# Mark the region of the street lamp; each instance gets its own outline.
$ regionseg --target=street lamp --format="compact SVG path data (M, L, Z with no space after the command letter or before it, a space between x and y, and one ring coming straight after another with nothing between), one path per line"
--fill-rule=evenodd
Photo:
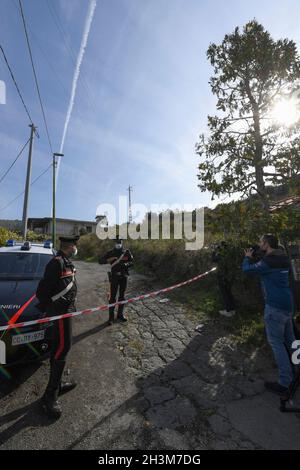
M52 214L52 238L53 248L55 248L56 242L56 204L55 206L56 200L56 172L57 162L56 157L62 157L65 155L61 153L53 153L53 193Z

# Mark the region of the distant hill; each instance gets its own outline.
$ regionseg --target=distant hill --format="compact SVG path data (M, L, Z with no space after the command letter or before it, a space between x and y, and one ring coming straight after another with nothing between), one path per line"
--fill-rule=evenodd
M17 219L13 220L4 219L0 219L0 227L4 228L11 231L20 231L22 227L22 221Z

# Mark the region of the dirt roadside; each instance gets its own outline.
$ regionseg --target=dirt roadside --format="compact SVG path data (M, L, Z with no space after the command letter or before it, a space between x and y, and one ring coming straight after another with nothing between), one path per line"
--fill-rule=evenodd
M278 399L263 391L264 378L274 377L275 371L269 359L259 355L260 351L249 352L236 346L218 325L204 325L201 334L195 332L195 325L187 316L184 307L167 300L163 296L135 303L126 308L129 322L125 325L106 326L107 312L79 317L74 320L74 345L68 360L68 367L79 384L76 389L61 398L64 412L60 420L53 422L41 414L39 404L48 377L48 363L24 366L14 374L11 380L0 383L0 449L182 449L300 449L300 420L295 414L282 414L278 409ZM99 265L77 261L79 292L78 309L92 307L106 302L107 283L106 269ZM151 279L134 273L130 279L128 295L149 292L153 286Z

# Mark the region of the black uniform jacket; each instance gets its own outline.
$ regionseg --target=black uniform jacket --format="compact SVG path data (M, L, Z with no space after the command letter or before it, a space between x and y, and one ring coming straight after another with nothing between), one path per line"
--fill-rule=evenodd
M99 258L99 264L109 264L113 265L113 263L123 255L122 259L116 264L111 268L112 276L116 275L121 276L119 275L128 276L129 274L129 267L132 266L133 256L129 250L119 249L114 248L108 252L103 256Z
M73 305L76 299L77 291L77 287L75 275L76 270L72 262L62 251L58 251L55 257L54 256L47 265L45 269L44 275L39 284L37 290L36 295L40 303L39 309L43 310L50 305L57 305L60 309L62 306L67 307ZM52 297L63 291L71 282L73 283L72 287L62 296L56 300L52 300Z

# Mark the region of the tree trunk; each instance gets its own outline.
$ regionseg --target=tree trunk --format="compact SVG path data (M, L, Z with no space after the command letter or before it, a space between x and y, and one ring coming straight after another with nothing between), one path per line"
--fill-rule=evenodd
M263 172L264 168L262 160L263 160L263 147L261 135L260 131L260 127L259 116L254 112L254 119L255 141L255 153L254 158L255 176L258 195L259 195L264 210L269 216L269 204L267 196L264 178Z
M255 143L254 162L256 184L256 188L262 204L262 206L267 216L269 216L269 208L270 208L267 196L263 172L264 168L263 161L263 144L261 134L260 125L260 121L259 108L252 94L248 78L245 83L248 97L252 106L254 127L254 137Z

